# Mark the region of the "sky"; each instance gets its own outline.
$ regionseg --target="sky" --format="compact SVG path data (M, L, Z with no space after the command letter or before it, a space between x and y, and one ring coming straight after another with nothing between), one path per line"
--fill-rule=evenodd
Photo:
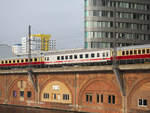
M83 48L84 42L84 6L83 4L84 0L0 0L0 43L11 45L18 43L21 43L21 37L29 36L28 35L28 26L31 25L31 30L32 34L50 34L52 35L51 39L56 41L56 48L59 49L81 48Z

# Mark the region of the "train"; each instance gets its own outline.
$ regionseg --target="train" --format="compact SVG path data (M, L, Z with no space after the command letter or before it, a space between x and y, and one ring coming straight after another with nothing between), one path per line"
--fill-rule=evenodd
M108 48L104 49L77 49L53 51L47 52L42 55L32 55L30 60L28 57L29 56L23 56L12 58L6 58L0 59L0 69L22 68L26 68L30 66L29 65L36 68L45 67L54 67L68 65L112 65L113 61L113 48ZM115 58L118 64L126 64L145 63L149 63L150 61L150 44L146 44L144 45L138 45L122 47L117 47L116 50L116 58Z

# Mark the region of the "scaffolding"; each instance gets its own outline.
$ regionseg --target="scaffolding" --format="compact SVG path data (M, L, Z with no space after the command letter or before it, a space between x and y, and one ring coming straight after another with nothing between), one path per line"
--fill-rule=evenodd
M30 36L35 37L40 37L41 39L41 50L44 51L48 51L49 49L49 47L51 35L47 34L33 34Z

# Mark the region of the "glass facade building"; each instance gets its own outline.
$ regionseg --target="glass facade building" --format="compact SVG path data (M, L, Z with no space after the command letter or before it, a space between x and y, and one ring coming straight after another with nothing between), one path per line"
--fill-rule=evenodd
M126 46L130 45L143 44L150 43L150 0L84 0L85 10L85 37L84 35L85 41L85 48L109 48L113 47L113 44L114 38L117 42L118 46Z

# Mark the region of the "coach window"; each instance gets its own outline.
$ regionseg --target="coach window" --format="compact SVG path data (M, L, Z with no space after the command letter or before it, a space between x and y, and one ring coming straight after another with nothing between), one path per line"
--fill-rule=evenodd
M145 49L143 49L142 52L142 54L145 54Z
M134 50L134 54L136 55L137 54L137 50Z
M93 52L91 55L91 58L94 58L95 56L95 54Z
M24 62L22 58L21 62L23 63Z
M101 54L97 53L97 57L100 57L100 55Z
M138 50L138 54L141 54L141 50Z
M68 56L65 56L66 61L68 58Z
M77 59L77 55L74 55L74 59Z
M7 65L7 60L5 62Z
M27 62L28 62L28 59L24 60Z
M83 58L83 54L80 54L80 58Z
M61 56L61 60L64 60L64 56Z
M60 60L60 56L57 56L57 60Z
M3 64L4 64L4 61L0 62Z
M122 51L122 55L125 55L125 51Z
M150 53L150 50L148 49L147 48L147 53Z
M88 58L90 56L87 54L85 54L85 58Z
M34 61L37 62L37 58L35 58Z
M106 57L110 56L109 55L107 51L106 53Z
M70 55L69 58L72 59L72 55Z
M9 63L11 63L11 60L9 60Z
M47 57L47 61L49 61L49 57Z
M132 49L131 51L130 49L130 55L134 54L133 53Z
M102 56L105 57L105 53L103 53Z
M126 55L129 55L129 51L126 51Z
M15 63L15 60L13 60L13 63Z

